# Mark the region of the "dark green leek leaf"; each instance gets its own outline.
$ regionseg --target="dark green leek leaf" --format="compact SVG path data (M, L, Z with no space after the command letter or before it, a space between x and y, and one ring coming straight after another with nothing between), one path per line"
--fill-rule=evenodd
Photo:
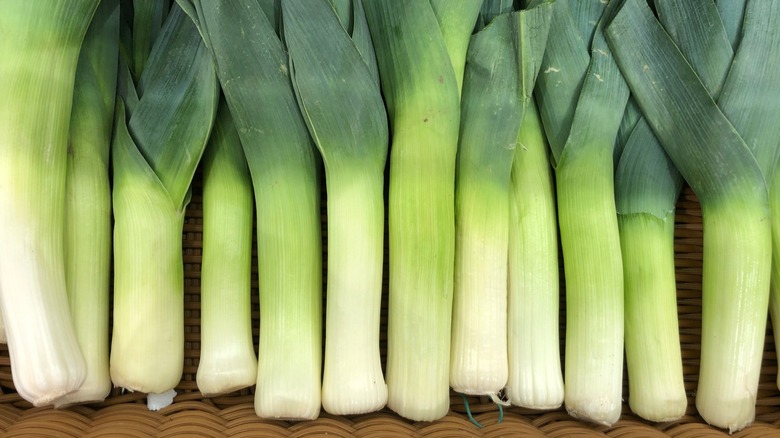
M132 48L132 71L136 80L140 79L153 46L160 32L169 10L168 2L160 0L133 0L133 20L132 39L133 43Z
M683 179L646 122L642 120L638 124L627 143L616 172L616 200L619 214L647 213L665 221L673 211L683 183ZM656 8L662 23L700 78L711 95L717 96L731 64L732 52L723 27L720 23L715 5L709 0L694 0L682 2L667 0L656 0Z
M589 151L594 151L606 144L614 145L617 134L629 96L629 90L611 54L603 33L604 24L617 9L618 2L613 2L605 11L593 38L589 67L583 79L582 87L573 117L568 138L558 158L558 165L573 154L580 155Z
M268 22L272 27L274 31L277 35L280 34L281 16L281 9L280 0L257 0L257 2L262 9ZM188 0L191 1L200 1L198 0Z
M353 4L353 0L328 0L328 2L335 11L342 26L345 31L350 34L352 33L353 11L352 12Z
M379 76L377 63L375 53L362 2L361 0L353 0L353 26L351 34L354 43L368 67L375 82L379 84Z
M644 115L674 163L703 202L729 194L733 196L766 198L766 188L758 165L742 139L711 98L705 87L644 2L637 0L628 0L607 30L607 37L625 78L629 83Z
M726 77L733 54L726 32L719 18L718 12L711 0L687 0L683 2L672 0L657 0L655 4L659 19L665 30L694 69L699 72L698 76L712 95L717 96Z
M549 2L532 9L499 15L484 29L472 37L467 57L461 111L461 126L458 168L458 175L494 179L496 183L508 189L509 179L519 127L524 116L526 103L532 98L532 93L544 53L549 30L552 6Z
M120 55L119 59L117 75L117 95L124 101L125 109L127 116L131 117L134 110L137 107L139 100L130 68L126 61L125 57Z
M216 112L219 90L211 58L192 22L179 7L173 8L153 48L140 82L146 86L128 124L128 129L140 152L165 186L174 205L181 208L185 205L190 184L206 144Z
M745 6L748 0L717 0L716 2L722 22L728 36L730 42L734 51L738 47L742 34L742 29L745 12Z
M633 99L630 96L618 131L613 157L613 161L616 167L623 153L626 143L631 135L637 123L641 117L641 111Z
M176 207L170 199L166 199L160 194L166 194L166 188L158 176L150 166L139 150L127 128L125 121L126 115L123 102L119 100L116 105L114 135L111 152L112 152L114 197L117 198L116 191L132 186L134 190L150 193L149 202L158 205L164 212L176 212Z
M321 152L328 169L340 167L367 167L381 173L384 167L387 154L388 140L387 118L379 87L357 47L341 24L329 2L305 0L284 0L282 4L285 27L285 36L289 49L293 70L292 79L310 132Z
M778 25L780 14L780 2L773 0L754 0L747 4L742 38L721 94L718 104L724 114L740 134L754 156L768 185L771 181L777 164L780 141L780 106L777 101L780 94L780 29Z
M579 26L580 36L586 43L589 47L592 44L595 32L600 19L603 14L605 9L610 2L619 2L619 0L562 0L568 3L574 17Z
M481 8L479 17L482 21L482 27L488 25L496 17L502 14L506 14L512 12L513 8L513 0L484 0Z
M539 111L552 152L553 164L558 162L567 140L585 74L590 63L590 52L586 42L577 31L578 27L571 10L568 1L558 1L553 4L551 31L547 42L547 46L541 67L536 90Z

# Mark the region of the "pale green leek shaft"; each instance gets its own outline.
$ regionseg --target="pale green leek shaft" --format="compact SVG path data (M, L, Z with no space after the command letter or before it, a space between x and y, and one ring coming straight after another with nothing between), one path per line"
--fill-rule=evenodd
M0 129L0 240L3 246L0 261L0 302L6 327L15 387L21 396L36 405L43 405L78 388L85 379L86 367L69 313L66 289L63 240L68 129L73 98L73 87L81 44L97 5L98 0L79 0L68 2L53 2L42 0L8 0L0 3L0 27L3 31L0 46Z
M223 102L220 106L211 137L203 158L203 247L201 267L201 349L196 379L199 390L206 395L228 393L255 384L257 372L257 359L252 338L251 293L252 238L254 206L250 175L239 137L227 105Z
M448 50L466 50L462 39L469 39L481 2L447 2L449 14L436 14L438 8L425 1L392 1L371 0L363 2L374 46L392 134L388 209L389 221L389 286L387 382L388 386L388 407L403 416L415 420L433 421L445 415L449 408L449 367L454 265L454 180L460 112L458 78L463 65ZM456 32L442 30L449 25L455 26Z
M518 138L511 176L509 207L508 300L508 330L507 334L509 371L506 391L509 401L514 405L537 409L550 409L559 407L563 403L564 389L559 342L559 271L558 232L553 171L549 163L549 150L535 104L530 103L523 119Z
M111 250L111 193L109 179L109 153L114 112L118 54L119 0L103 0L97 10L83 44L77 71L71 120L66 183L66 281L70 308L79 342L87 364L87 378L77 391L55 401L55 405L104 400L111 387L109 372L109 298Z

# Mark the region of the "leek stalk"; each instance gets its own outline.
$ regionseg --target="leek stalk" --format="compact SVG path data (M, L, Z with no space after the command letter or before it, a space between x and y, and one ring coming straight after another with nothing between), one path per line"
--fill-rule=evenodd
M643 1L627 0L607 31L610 45L646 119L667 153L701 200L704 225L703 307L702 314L702 356L696 402L699 412L710 424L736 431L750 424L754 418L756 394L764 339L771 261L771 238L769 200L765 178L771 180L772 160L761 158L776 155L778 110L753 101L766 102L767 93L779 82L775 78L777 55L767 56L778 43L775 20L780 12L780 2L749 2L745 17L762 17L745 21L742 39L722 91L719 108L682 55Z
M181 380L184 350L182 230L186 206L190 199L189 186L209 136L217 108L219 92L212 61L193 24L178 7L173 7L155 43L137 87L140 100L134 105L127 105L128 121L125 115L125 106L120 104L115 123L112 155L113 167L114 251L115 269L114 276L113 333L111 346L110 371L113 384L130 390L158 394L171 391Z
M629 404L635 413L650 421L670 421L683 416L687 407L687 396L685 392L677 317L676 284L674 264L674 209L684 180L643 118L636 126L627 142L616 172L616 197L624 262L626 310L626 353L629 381ZM697 0L684 2L659 0L656 5L660 20L713 96L718 95L731 63L732 53L726 32L721 24L715 4L708 0Z
M384 222L384 174L388 145L387 115L381 96L375 59L361 2L342 2L342 9L334 9L327 0L282 0L285 39L290 53L293 83L302 113L324 162L327 188L328 260L325 356L321 403L326 411L336 415L359 414L381 409L387 403L387 389L382 372L379 347L379 335L382 282Z
M559 1L555 3L548 44L537 87L537 100L555 163L558 214L566 284L565 404L572 416L608 426L619 419L622 403L623 327L623 286L622 263L614 194L613 161L614 148L629 93L604 39L603 27L619 2L601 5L603 12L597 26L593 22L598 2L592 2L592 8L575 7L575 2ZM593 39L589 52L585 42Z
M203 158L203 244L201 268L201 348L196 380L198 388L205 396L228 393L254 384L257 376L257 358L252 340L251 295L252 236L254 209L251 180L239 137L227 105L221 102L210 139Z
M77 69L70 129L66 183L65 245L66 281L70 309L80 346L87 364L87 378L78 390L55 401L55 406L92 401L102 401L112 388L109 370L109 299L111 248L111 191L109 181L109 154L114 113L118 55L119 17L119 0L103 0L97 10L84 40Z
M430 421L443 417L449 409L449 378L455 235L454 188L459 121L459 83L469 37L482 1L457 2L433 1L397 1L365 0L364 6L375 51L392 134L388 209L389 223L389 277L388 342L386 380L388 385L388 407L404 417L416 420Z
M80 0L65 2L10 0L0 2L0 27L3 31L0 48L3 61L0 65L0 151L0 239L3 243L0 261L0 307L5 324L15 388L22 397L35 405L47 405L55 399L75 390L83 383L87 371L69 311L65 277L64 218L68 131L73 97L74 82L81 44L98 4L98 0Z
M179 0L198 26L211 52L224 93L240 137L252 179L257 209L257 241L260 311L259 356L254 410L262 418L313 419L319 415L321 403L322 336L322 283L318 161L292 87L288 56L274 26L275 18L267 16L262 2L251 0L220 2ZM273 8L267 8L268 13L275 13Z
M561 366L559 328L559 276L558 227L555 204L555 191L552 168L549 163L549 150L535 103L530 101L519 132L511 176L509 211L508 296L508 331L507 335L509 370L506 395L513 405L537 409L552 409L561 406L564 398L564 384Z
M507 342L507 284L508 268L510 177L517 138L526 108L531 96L544 52L552 8L550 3L542 3L531 9L500 15L472 37L467 55L461 104L460 136L457 163L455 208L456 218L455 265L450 382L454 391L477 395L488 395L495 399L507 383L508 375Z

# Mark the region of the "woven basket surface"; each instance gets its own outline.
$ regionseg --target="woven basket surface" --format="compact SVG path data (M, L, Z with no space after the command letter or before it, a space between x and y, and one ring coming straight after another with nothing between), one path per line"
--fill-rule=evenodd
M707 425L696 412L694 400L699 364L699 349L701 318L702 222L699 203L690 189L685 189L677 205L675 243L679 321L686 387L689 403L686 415L678 421L667 423L649 423L632 414L625 402L621 420L611 427L593 426L571 418L563 408L554 411L542 412L513 407L505 408L501 422L498 407L487 398L467 397L470 413L483 427L479 428L469 420L464 400L459 394L451 393L451 408L446 418L428 423L405 420L387 409L367 415L340 417L323 412L317 420L302 422L260 420L254 413L252 388L222 396L206 398L199 393L195 380L199 354L199 323L200 313L199 284L202 241L202 217L200 189L196 183L192 202L188 208L183 235L183 248L185 268L185 361L182 379L176 389L178 394L171 406L157 412L147 411L144 393L122 393L116 388L104 402L58 410L50 408L34 408L14 392L8 352L4 344L0 349L0 429L6 437L34 436L133 437L159 436L248 437L302 437L307 436L354 437L393 437L402 436L449 437L498 436L561 437L726 437L728 433ZM768 324L754 425L732 436L739 437L780 437L780 393L775 383L777 364L771 328ZM259 329L256 271L253 275L253 327L255 338ZM387 308L387 281L386 277L382 313L381 348L384 356ZM564 334L565 309L564 290L561 290L561 342ZM624 399L628 394L627 378L624 374ZM325 207L323 202L323 233L325 237Z

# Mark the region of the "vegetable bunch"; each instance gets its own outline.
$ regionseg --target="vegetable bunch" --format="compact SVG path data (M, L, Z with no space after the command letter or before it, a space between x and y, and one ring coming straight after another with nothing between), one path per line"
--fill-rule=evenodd
M104 400L112 386L147 393L150 410L171 404L183 371L185 345L182 229L194 187L203 197L198 388L207 397L254 386L255 411L259 417L298 420L318 418L321 408L334 415L362 414L386 407L411 420L432 421L447 415L451 390L533 409L565 408L573 417L609 426L622 412L624 351L628 370L630 409L649 421L672 421L687 409L677 315L674 245L675 203L685 183L701 201L704 230L702 341L696 408L707 423L736 432L753 422L768 311L780 331L780 175L780 0L653 0L483 0L120 0L4 0L0 5L0 303L17 392L35 405L59 406ZM558 318L560 261L565 283L565 338L562 373ZM256 269L259 334L253 335L252 286ZM386 359L382 355L382 302L387 299Z

